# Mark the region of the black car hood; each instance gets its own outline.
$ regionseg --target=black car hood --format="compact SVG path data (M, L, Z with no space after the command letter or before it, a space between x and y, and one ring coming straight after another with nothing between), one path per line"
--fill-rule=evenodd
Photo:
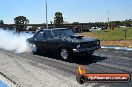
M77 43L81 43L90 42L98 40L99 39L91 38L87 38L83 36L69 36L67 39L68 41Z
M73 36L68 36L71 38L77 39L81 39L85 36L81 36L75 35Z

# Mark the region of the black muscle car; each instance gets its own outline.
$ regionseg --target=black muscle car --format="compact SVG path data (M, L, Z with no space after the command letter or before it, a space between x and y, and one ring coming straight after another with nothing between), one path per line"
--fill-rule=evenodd
M61 59L66 60L70 59L71 55L76 54L74 53L80 54L85 53L87 55L91 55L95 52L94 51L99 49L100 47L100 40L96 39L88 38L83 37L85 36L78 36L73 33L71 29L63 28L57 28L53 29L47 29L39 30L33 37L29 38L26 40L29 46L32 50L33 53L36 53L41 51L54 52L58 53Z

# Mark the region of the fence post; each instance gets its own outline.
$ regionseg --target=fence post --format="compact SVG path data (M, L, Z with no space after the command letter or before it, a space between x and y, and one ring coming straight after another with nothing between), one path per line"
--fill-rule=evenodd
M127 37L127 29L123 30L125 31L125 41Z

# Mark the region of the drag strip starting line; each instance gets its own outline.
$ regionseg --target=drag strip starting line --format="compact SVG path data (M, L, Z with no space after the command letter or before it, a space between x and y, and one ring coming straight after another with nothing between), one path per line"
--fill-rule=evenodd
M132 48L122 47L116 47L112 46L114 47L110 46L101 46L101 48L112 49L121 50L132 51Z

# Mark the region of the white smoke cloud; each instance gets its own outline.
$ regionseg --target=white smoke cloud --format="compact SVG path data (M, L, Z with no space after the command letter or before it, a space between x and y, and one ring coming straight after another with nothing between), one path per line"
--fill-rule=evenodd
M14 31L8 30L4 30L0 28L0 48L5 49L3 50L8 50L17 52L18 53L27 52L31 52L31 49L27 46L26 39L32 37L32 34L30 33L23 32L19 34L18 34Z

